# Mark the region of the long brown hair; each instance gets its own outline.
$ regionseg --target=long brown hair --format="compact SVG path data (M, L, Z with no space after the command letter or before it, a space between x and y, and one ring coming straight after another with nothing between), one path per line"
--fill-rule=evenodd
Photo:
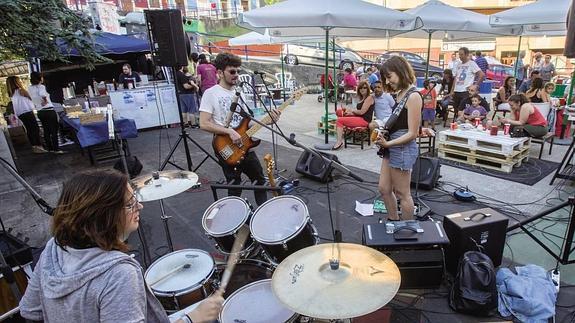
M530 102L529 100L524 94L520 93L521 94L516 94L512 95L508 98L508 102L512 102L519 103L519 107L521 108L524 104Z
M368 82L364 80L365 81L360 81L357 87L357 96L361 98L360 102L361 101L365 99L370 96L371 90ZM363 87L366 87L367 89L367 94L364 96L366 97L362 96L360 89Z
M9 76L6 81L7 90L10 97L12 97L16 91L17 90L18 90L20 95L29 98L27 99L31 99L31 98L27 90L26 90L22 81L18 76Z
M52 224L52 232L57 245L65 249L65 247L80 248L98 247L104 250L114 250L127 251L128 247L121 239L126 224L125 209L128 180L126 175L114 170L98 170L79 173L66 182L54 213L54 218Z
M413 69L409 63L404 57L400 56L391 56L380 68L380 74L383 82L384 88L387 92L392 92L394 91L389 84L386 76L391 72L396 73L399 79L398 90L402 90L407 89L416 82L415 74Z

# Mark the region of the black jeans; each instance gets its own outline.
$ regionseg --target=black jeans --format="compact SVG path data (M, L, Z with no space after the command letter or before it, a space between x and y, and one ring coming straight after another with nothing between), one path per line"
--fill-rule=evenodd
M460 104L465 98L469 97L469 93L467 92L454 92L453 99L453 103L455 114L455 118L457 118L457 112L459 112Z
M32 146L42 146L40 138L40 132L39 127L34 114L32 111L21 114L18 117L22 122L26 130L27 136L29 141Z
M229 184L237 185L241 184L241 174L243 173L247 175L251 182L255 182L256 185L261 185L265 184L265 179L262 166L256 154L252 150L245 155L245 157L240 164L234 167L228 165L223 162L221 163L223 172L226 179ZM264 203L267 199L267 192L264 190L254 190L254 196L257 204L260 205ZM228 189L228 196L241 196L242 190L240 189Z
M52 109L42 109L37 112L38 117L40 120L43 128L46 147L48 151L55 151L59 150L58 132L59 128L57 113Z

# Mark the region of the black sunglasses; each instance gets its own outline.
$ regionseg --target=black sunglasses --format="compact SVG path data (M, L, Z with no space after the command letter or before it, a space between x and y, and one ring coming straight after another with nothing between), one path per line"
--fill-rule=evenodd
M227 71L230 75L234 75L238 73L240 71L237 69L232 69Z

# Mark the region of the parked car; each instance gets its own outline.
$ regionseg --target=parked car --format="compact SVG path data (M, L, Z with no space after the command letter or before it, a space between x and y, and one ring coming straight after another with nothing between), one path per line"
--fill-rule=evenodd
M401 56L405 58L412 66L417 77L424 77L427 62L424 58L416 54L404 51L389 51L377 57L377 63L382 64L388 59L393 56ZM443 75L443 69L437 66L429 65L428 75L434 78L441 79Z
M325 44L318 42L309 43L295 44L288 44L284 45L284 62L289 65L307 64L323 66L325 62ZM348 68L355 70L355 67L364 64L373 63L365 59L356 52L348 48L342 47L336 44L335 52L337 65L340 69L344 70ZM328 55L330 64L333 64L333 54L330 50L329 57Z
M501 87L504 83L505 78L508 76L514 76L514 71L513 66L501 64L489 64L488 69L485 74L486 79L494 81L493 85L492 85L494 89Z

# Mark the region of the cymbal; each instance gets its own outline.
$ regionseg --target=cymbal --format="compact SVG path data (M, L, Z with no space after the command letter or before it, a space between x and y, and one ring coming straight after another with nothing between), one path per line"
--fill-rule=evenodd
M197 174L189 171L170 170L168 171L160 171L138 177L132 180L132 183L136 197L139 202L147 202L162 199L176 195L185 191L197 185L199 178Z
M373 312L387 304L395 295L399 288L401 280L399 269L393 261L385 255L374 249L356 244L339 243L316 245L302 249L292 254L279 264L272 277L272 289L277 298L288 308L300 314L321 319L343 319L356 317ZM329 261L339 255L339 269L331 269Z

